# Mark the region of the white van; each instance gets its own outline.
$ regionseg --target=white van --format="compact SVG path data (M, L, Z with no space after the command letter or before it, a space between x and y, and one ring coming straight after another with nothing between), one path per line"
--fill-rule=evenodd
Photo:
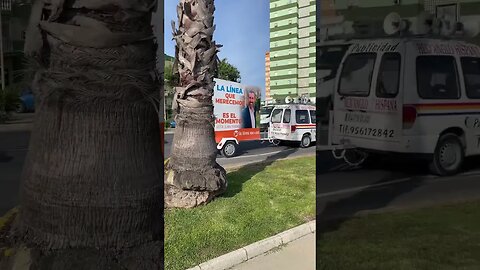
M271 113L269 130L268 134L271 141L284 142L299 142L301 147L309 147L312 143L316 141L316 107L312 105L300 104L288 104L284 105L279 105L275 106Z
M333 120L330 124L332 144L363 150L367 153L373 151L418 154L426 154L431 160L431 171L439 175L455 174L460 170L465 156L480 155L480 46L460 41L435 38L404 37L400 38L357 40L350 47L341 63L335 86Z

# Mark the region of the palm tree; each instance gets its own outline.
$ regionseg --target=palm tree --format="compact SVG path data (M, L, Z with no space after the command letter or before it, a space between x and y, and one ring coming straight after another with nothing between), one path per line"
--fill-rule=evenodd
M33 269L73 269L74 262L82 269L121 269L147 269L160 269L162 264L163 218L163 159L160 149L160 132L158 110L160 94L155 64L156 47L151 26L151 17L158 0L124 0L58 1L37 1L33 8L25 46L26 55L36 60L38 65L32 88L36 95L37 111L28 154L22 177L20 210L13 227L13 235L28 247L50 252L33 260Z
M177 87L172 107L174 111L177 125L175 132L171 157L166 169L165 184L165 202L168 207L180 207L189 208L208 203L216 196L224 192L227 188L226 171L216 161L217 151L214 136L213 93L214 83L213 79L217 69L218 59L216 55L220 46L213 41L214 23L214 12L215 8L213 0L180 0L177 10L179 23L179 28L176 30L173 22L173 35L176 42L176 66L178 70L180 81L180 87Z

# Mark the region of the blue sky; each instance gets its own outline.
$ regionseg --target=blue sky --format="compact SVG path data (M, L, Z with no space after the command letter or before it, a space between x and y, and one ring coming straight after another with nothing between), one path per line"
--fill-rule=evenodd
M263 96L265 89L265 54L269 49L269 1L265 0L215 0L216 7L215 18L216 30L214 34L214 40L223 46L218 55L220 59L227 58L229 62L238 68L241 74L243 84L261 87ZM165 0L165 34L164 38L165 44L165 52L167 55L174 56L175 48L175 44L172 38L171 21L173 20L177 23L176 7L178 0Z

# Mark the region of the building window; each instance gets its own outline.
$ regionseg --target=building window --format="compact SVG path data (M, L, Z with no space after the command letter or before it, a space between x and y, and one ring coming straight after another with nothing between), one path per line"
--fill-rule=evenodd
M288 80L288 84L291 84L291 80Z
M289 39L289 45L293 44L292 43L291 39L290 41Z

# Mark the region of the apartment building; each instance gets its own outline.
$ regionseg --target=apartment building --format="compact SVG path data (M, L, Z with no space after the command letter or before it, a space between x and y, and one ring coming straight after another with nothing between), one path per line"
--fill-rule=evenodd
M265 100L269 101L273 98L271 96L270 85L270 52L267 52L265 55Z
M316 82L315 72L316 30L316 0L270 0L270 93L271 97L278 102L282 102L287 96L295 97L306 95L311 97L315 96Z

